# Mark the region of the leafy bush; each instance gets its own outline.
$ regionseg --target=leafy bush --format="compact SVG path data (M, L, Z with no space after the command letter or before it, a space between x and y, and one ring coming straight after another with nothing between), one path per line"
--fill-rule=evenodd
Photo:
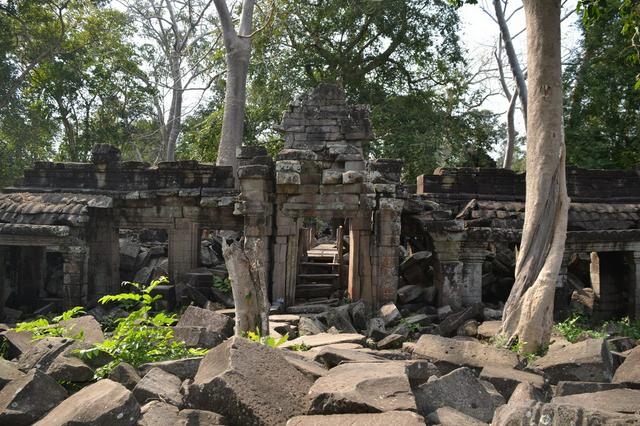
M183 358L183 357L204 355L207 350L187 348L183 341L173 340L173 330L170 326L177 321L176 316L162 312L149 316L153 303L161 298L161 295L151 296L151 293L156 286L169 281L164 276L147 286L135 283L127 283L138 289L141 293L125 293L104 296L98 302L104 304L114 302L128 301L137 304L138 309L130 313L127 317L117 319L115 329L110 337L88 349L78 351L82 357L93 358L101 352L108 353L114 360L96 371L96 378L105 377L119 362L126 362L137 368L144 363Z
M553 329L566 338L569 342L573 343L577 342L580 337L599 338L606 337L606 334L601 330L597 331L589 328L590 326L587 320L579 314L575 313L564 321L557 323Z
M222 278L214 275L213 280L213 287L225 293L229 293L232 289L231 282L229 278Z
M260 332L257 328L255 332L250 331L245 333L243 336L250 340L270 347L275 348L283 344L288 341L289 336L286 334L278 339L271 336L261 336Z
M60 315L53 318L50 323L45 317L28 322L18 323L15 329L18 332L31 332L34 340L41 339L47 337L65 337L78 340L83 338L83 331L76 335L72 335L68 334L67 330L57 324L62 321L68 320L76 316L81 315L86 313L84 307L77 306L64 312Z

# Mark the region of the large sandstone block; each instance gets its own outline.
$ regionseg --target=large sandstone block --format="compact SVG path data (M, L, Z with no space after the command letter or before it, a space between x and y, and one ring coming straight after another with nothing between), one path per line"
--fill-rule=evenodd
M404 362L394 362L390 361L376 364L366 363L355 363L343 364L331 369L327 375L318 379L309 390L310 407L308 414L336 414L380 412L402 410L416 411L415 399L412 393Z
M419 387L415 393L419 412L425 416L440 408L448 406L484 422L491 422L495 408L493 398L469 368L463 367L439 378L434 378Z
M208 411L188 409L180 410L176 407L161 401L152 401L142 407L141 411L141 415L136 426L199 426L203 425L212 426L221 426L226 424L224 417L216 413Z
M414 347L413 358L423 358L428 359L433 362L439 367L464 366L478 368L494 365L510 368L515 368L519 363L519 359L516 354L508 350L486 345L474 340L464 341L433 335L426 334L421 336Z
M439 408L428 416L427 417L428 424L436 424L442 426L485 426L488 424L472 417L450 407Z
M180 378L159 368L153 368L139 381L133 390L133 393L136 399L140 404L144 404L152 400L160 400L165 401L179 408L182 404L182 396L180 393L182 382Z
M544 403L533 401L526 401L503 405L497 409L492 424L502 426L528 426L535 425L556 426L564 426L568 425L577 426L610 425L610 426L637 425L640 420L637 415L631 415L593 409L587 409L580 407L566 404Z
M314 357L314 361L321 363L327 368L332 368L342 363L349 362L356 362L360 363L371 362L380 362L384 359L361 351L348 349L342 349L328 346L330 347L323 347L318 351Z
M531 366L544 372L545 376L552 384L556 384L560 381L583 381L606 382L610 381L612 377L612 356L606 344L606 341L602 339L590 339L570 345L558 350L551 351L545 356L535 361Z
M324 346L342 343L349 343L364 344L366 337L360 334L347 333L341 334L319 333L320 334L302 336L293 340L286 342L279 347L284 348L288 348L295 345L305 344L307 346L312 347Z
M66 398L67 394L66 390L61 386L51 377L35 369L29 372L25 375L10 382L0 391L0 424L17 426L26 425L31 425L39 418Z
M90 344L100 343L104 341L104 335L100 324L91 314L62 321L59 324L67 331L68 335L73 336L81 335L82 336L81 340L85 343Z
M507 401L519 383L529 383L541 390L545 387L544 377L539 375L523 371L508 368L492 366L488 366L483 368L480 374L480 379L485 380L493 384L500 393Z
M198 370L202 357L191 357L174 360L161 361L142 364L139 368L140 374L145 375L151 370L155 368L159 368L178 377L182 380L191 379L194 377Z
M8 383L14 380L19 378L24 377L25 374L19 370L17 364L0 357L0 390Z
M617 369L613 378L612 382L617 383L622 383L634 387L640 387L640 345L630 351L624 362Z
M261 345L242 338L234 337L208 352L201 362L186 399L189 406L200 409L213 411L222 414L230 423L239 425L248 424L274 425L284 423L287 419L305 413L305 397L311 385L311 381L290 364L278 350Z
M216 312L200 308L193 306L189 306L184 312L175 327L204 327L210 331L219 333L222 337L229 337L233 335L234 329L234 323L232 319L225 315L220 314Z
M640 390L624 389L611 389L597 392L554 397L551 402L560 404L564 403L579 406L588 409L604 410L623 413L640 413Z
M62 402L35 425L40 426L86 425L105 426L111 425L126 426L135 425L140 414L140 407L132 393L120 384L108 379L104 379L82 389Z
M358 425L375 426L387 426L391 425L398 426L424 426L425 422L423 417L415 413L407 411L392 411L381 413L353 414L319 415L299 416L292 418L287 422L287 426L354 426Z

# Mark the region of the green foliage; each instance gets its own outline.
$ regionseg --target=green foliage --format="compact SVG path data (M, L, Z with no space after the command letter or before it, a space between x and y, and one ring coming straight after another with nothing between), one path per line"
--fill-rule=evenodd
M621 319L616 321L607 321L602 325L603 330L608 330L618 335L628 337L636 340L640 340L640 319L636 319L633 323L628 316Z
M225 293L227 293L231 292L232 288L231 282L229 278L222 278L214 275L213 280L213 287Z
M517 354L525 360L528 365L536 359L545 355L548 351L549 345L543 345L537 352L525 352L524 349L527 343L516 338L515 340L511 341L504 334L498 334L491 339L490 342L493 346L500 348L505 348Z
M421 329L420 325L416 323L410 323L404 318L400 320L400 324L404 325L409 331L411 333L416 333L420 331Z
M294 344L288 347L288 349L295 351L309 351L311 348L311 346L309 346L303 343L298 343L300 344Z
M105 377L119 362L126 362L135 367L145 363L194 356L204 355L207 350L186 348L184 341L174 340L173 330L170 326L177 321L176 315L168 315L163 312L150 315L153 303L162 297L158 295L154 297L150 295L154 288L167 281L166 276L154 281L148 286L135 283L127 283L138 289L141 293L124 293L102 297L99 302L104 304L114 302L131 301L138 304L139 308L131 313L126 317L117 319L115 329L109 338L89 349L77 351L81 357L93 358L101 352L109 354L114 360L96 371L96 377L100 378Z
M578 314L574 313L564 321L555 324L554 329L557 332L567 339L571 343L577 342L579 338L583 337L596 338L603 338L607 335L601 330L594 330L590 328L590 325L585 318Z
M83 307L78 306L66 311L60 315L55 317L50 321L43 317L32 321L19 323L18 323L14 331L21 332L28 332L32 333L32 338L35 340L41 339L47 337L65 337L80 340L84 337L82 332L76 335L70 335L64 327L57 325L58 323L86 313Z
M286 334L278 339L272 336L266 335L268 336L262 336L259 330L257 327L255 332L249 331L245 333L243 337L245 337L250 340L257 343L274 348L278 347L288 341L289 336Z

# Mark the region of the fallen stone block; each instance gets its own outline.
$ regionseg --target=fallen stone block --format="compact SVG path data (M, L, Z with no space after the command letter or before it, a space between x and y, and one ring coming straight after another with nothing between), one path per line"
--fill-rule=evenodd
M152 400L161 400L178 407L182 406L183 399L180 390L182 382L180 378L159 368L153 368L139 381L133 390L134 397L141 404L145 404Z
M629 352L624 362L619 366L614 375L612 382L617 383L622 383L632 387L640 387L640 345Z
M502 323L502 321L483 321L478 327L478 334L477 334L479 338L488 340L494 337L499 333Z
M397 294L398 299L400 303L404 304L409 303L420 298L424 292L424 287L420 285L406 285L399 288Z
M258 424L273 425L285 423L288 418L305 413L305 397L311 385L310 381L284 358L279 350L258 344L243 338L233 337L210 351L203 359L188 392L187 401L190 407L218 412L223 415L233 424Z
M448 369L450 370L459 366L464 366L478 368L482 368L486 366L495 365L513 369L519 365L519 359L516 354L508 350L486 345L474 340L468 341L464 341L433 335L425 335L420 337L415 346L413 352L413 358L421 358L428 359L437 365L441 370Z
M298 355L294 353L289 354L285 354L285 359L292 365L296 368L304 375L312 381L316 380L320 377L322 377L326 375L328 371L319 363L308 359L301 355Z
M481 317L483 307L482 303L476 303L460 311L453 313L444 318L437 327L437 333L446 337L450 337L454 335L459 327L469 320Z
M416 389L415 394L419 413L426 415L442 407L448 406L484 422L491 422L495 409L492 397L487 391L469 368L463 367L441 377L431 379Z
M514 403L530 401L544 402L545 396L540 389L536 388L531 384L527 382L520 382L516 387L512 393L508 401L510 404Z
M299 416L292 418L287 422L286 426L354 426L358 425L369 426L387 426L391 425L398 426L425 426L425 421L423 417L415 413L408 411L391 411L380 413L352 414L319 415Z
M342 363L356 362L360 363L371 362L380 362L384 359L360 351L347 349L341 349L333 347L323 347L318 351L314 357L314 360L329 369L333 368Z
M425 417L430 424L435 424L443 426L487 426L488 424L468 415L461 412L450 407L442 407Z
M51 377L35 369L30 371L22 377L13 380L4 386L0 392L0 424L16 426L31 425L42 416L66 398L67 394L66 390L61 386Z
M330 308L326 313L326 318L328 327L334 327L342 333L357 333L357 331L351 322L351 318L349 313L350 305L344 305L334 308Z
M179 409L173 405L160 401L151 401L141 407L140 419L138 419L137 426L171 426L178 425L182 426L186 422L180 422L179 415Z
M68 320L60 321L59 325L65 329L69 336L81 336L81 339L84 343L92 345L98 343L104 342L104 335L100 323L91 315L85 315L80 317L74 318Z
M640 409L640 390L624 389L613 389L598 392L554 397L551 402L560 404L564 403L579 406L588 409L593 409L610 411L622 413L637 413Z
M503 397L508 401L517 386L521 383L529 383L541 390L545 388L545 384L544 377L536 374L504 367L488 366L482 369L479 378L487 381L493 384Z
M406 338L402 335L398 334L391 334L380 340L377 344L377 348L382 350L389 349L396 349L401 348Z
M211 331L216 332L225 337L229 337L233 335L234 323L229 317L209 310L200 308L193 306L189 306L184 312L176 325L178 327L188 327L192 326L199 327L204 327Z
M107 425L130 426L135 425L140 414L140 406L130 391L120 384L106 378L82 389L65 400L51 411L41 420L34 425L41 426L92 425Z
M307 336L302 336L284 343L280 348L288 348L292 346L303 344L310 347L324 346L341 343L355 343L361 345L365 344L366 337L360 334L347 333L343 334L320 333L315 335Z
M402 316L400 312L394 303L390 302L381 307L379 311L378 316L384 320L385 326L391 325L395 323L400 320Z
M560 381L584 381L607 382L611 380L612 376L612 356L606 345L606 341L602 339L589 339L578 343L575 343L555 351L549 351L547 355L534 361L532 367L542 371L551 384L556 384Z
M533 401L527 401L507 404L497 408L492 424L497 425L520 426L540 425L563 426L567 425L578 426L609 425L637 425L640 418L636 415L630 415L592 409L587 409L573 405L552 403L544 403Z
M298 324L298 332L300 336L305 336L314 335L322 333L326 331L326 326L315 317L300 317Z
M206 327L198 326L173 326L174 336L174 340L179 341L183 341L188 348L202 348L209 349L214 347L221 343L225 340L225 336Z
M12 362L0 357L0 390L8 383L13 380L21 378L26 374L19 370L17 363Z
M139 367L140 374L144 376L153 368L159 368L178 377L182 380L193 378L198 370L202 357L192 357L188 358L184 358L176 360L171 360L155 362L143 364Z
M624 386L618 383L589 382L567 381L560 381L556 386L554 396L565 396L577 394L598 392L607 390L623 388Z
M127 388L127 389L132 390L141 379L140 375L138 373L134 367L129 364L125 362L121 362L110 372L108 378L113 381L121 384Z
M343 364L331 369L327 375L318 379L313 385L309 391L310 404L308 414L334 414L361 413L402 410L416 411L416 404L405 369L404 362L386 362L377 364L365 363L353 363Z

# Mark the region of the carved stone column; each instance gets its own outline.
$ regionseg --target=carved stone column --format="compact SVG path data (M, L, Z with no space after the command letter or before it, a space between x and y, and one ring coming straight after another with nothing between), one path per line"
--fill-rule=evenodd
M86 248L80 246L67 247L63 255L63 271L64 275L63 282L63 306L65 310L75 306L84 305L87 297L88 262Z
M463 306L463 301L461 295L461 290L463 278L463 263L460 258L461 241L449 239L434 239L433 241L440 266L440 271L436 271L436 285L439 294L438 298L440 306L448 305L453 309L457 309Z
M462 304L468 306L482 301L482 266L487 254L486 243L475 242L471 243L464 243L460 257L463 263L461 279L459 288Z

